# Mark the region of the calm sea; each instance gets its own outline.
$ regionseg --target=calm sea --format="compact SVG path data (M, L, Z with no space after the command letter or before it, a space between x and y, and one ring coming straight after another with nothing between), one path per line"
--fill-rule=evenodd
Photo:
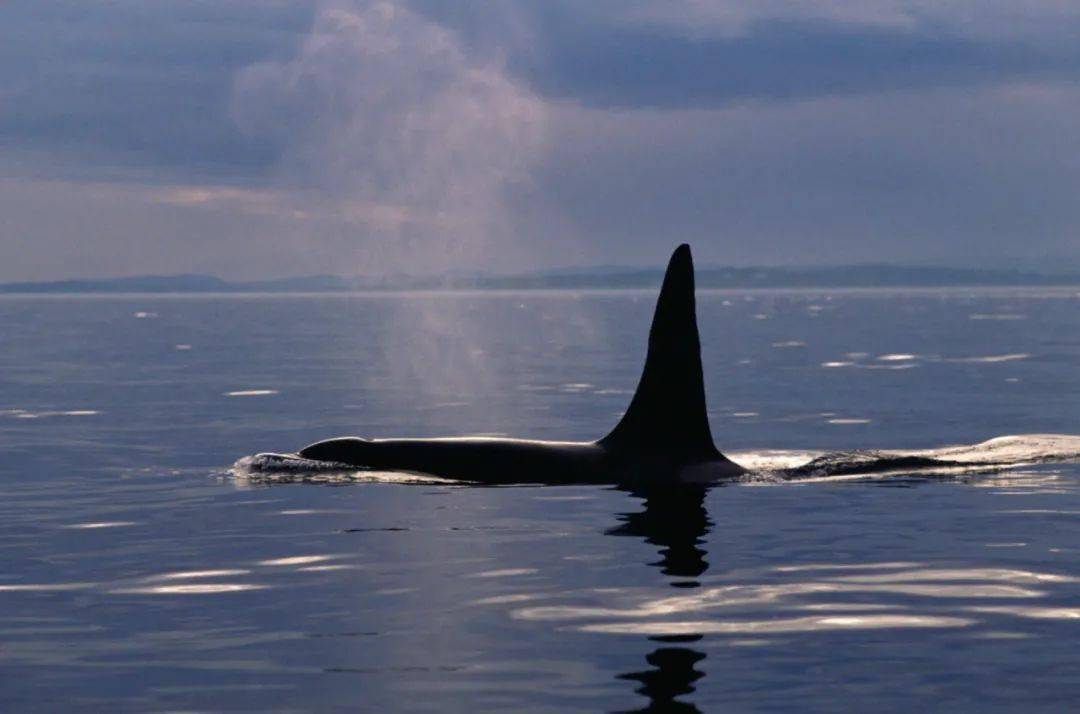
M0 297L0 709L7 711L590 711L656 709L694 711L1066 711L1080 702L1080 467L1074 457L946 479L912 476L717 487L705 493L641 496L598 486L482 488L430 483L266 483L229 470L238 459L262 451L290 451L324 437L494 434L557 439L595 439L614 424L637 381L655 294L651 291L317 296ZM1080 434L1080 289L703 293L699 305L710 415L718 446L738 460L794 458L797 453L855 449L911 449L975 443L1003 435Z

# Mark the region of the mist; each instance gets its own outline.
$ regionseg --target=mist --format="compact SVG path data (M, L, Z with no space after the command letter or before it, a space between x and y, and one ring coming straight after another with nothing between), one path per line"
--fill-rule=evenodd
M303 249L332 254L336 266L378 264L381 270L418 273L475 267L480 255L497 250L512 253L526 249L513 243L505 199L507 189L527 183L544 140L545 106L541 100L507 76L496 57L475 57L466 52L454 33L401 6L383 2L329 3L318 12L312 30L289 60L257 63L240 71L235 83L231 113L244 132L273 142L282 157L271 179L282 203L296 218L296 239ZM336 240L327 241L313 234L330 217L344 228Z

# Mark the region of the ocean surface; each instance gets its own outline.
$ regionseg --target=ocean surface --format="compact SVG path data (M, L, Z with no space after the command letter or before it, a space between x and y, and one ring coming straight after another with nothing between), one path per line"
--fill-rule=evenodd
M348 433L375 437L495 434L548 439L591 439L605 434L627 404L641 368L655 292L520 292L306 296L0 296L0 711L637 711L1067 711L1080 702L1080 462L1080 327L1080 288L1004 289L701 292L699 313L711 425L720 449L756 472L742 483L702 490L641 495L604 487L472 487L406 476L259 471L250 467L254 453L293 451L314 440ZM957 457L948 467L846 472L883 451Z

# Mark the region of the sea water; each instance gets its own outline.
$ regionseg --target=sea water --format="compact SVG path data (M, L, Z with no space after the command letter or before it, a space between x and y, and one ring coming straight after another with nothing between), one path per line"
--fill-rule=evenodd
M1080 700L1080 473L1075 436L1080 430L1080 288L951 290L701 292L698 303L711 428L721 450L764 474L849 450L1009 455L968 469L842 477L826 469L691 492L635 494L604 487L468 487L424 478L279 472L269 479L233 465L258 452L289 452L320 438L351 434L375 437L483 434L556 439L596 439L616 422L636 384L655 295L652 291L249 296L0 297L0 708L6 711L507 711L589 711L679 708L686 711L1067 710Z

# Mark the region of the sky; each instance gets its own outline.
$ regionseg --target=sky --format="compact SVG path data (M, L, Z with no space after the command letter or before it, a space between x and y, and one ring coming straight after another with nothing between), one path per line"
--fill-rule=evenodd
M690 241L699 263L742 266L883 263L1080 268L1080 4L1072 0L589 0L397 0L6 0L0 4L0 281L204 272L232 279L309 275L518 271L577 265L660 265L675 244Z

